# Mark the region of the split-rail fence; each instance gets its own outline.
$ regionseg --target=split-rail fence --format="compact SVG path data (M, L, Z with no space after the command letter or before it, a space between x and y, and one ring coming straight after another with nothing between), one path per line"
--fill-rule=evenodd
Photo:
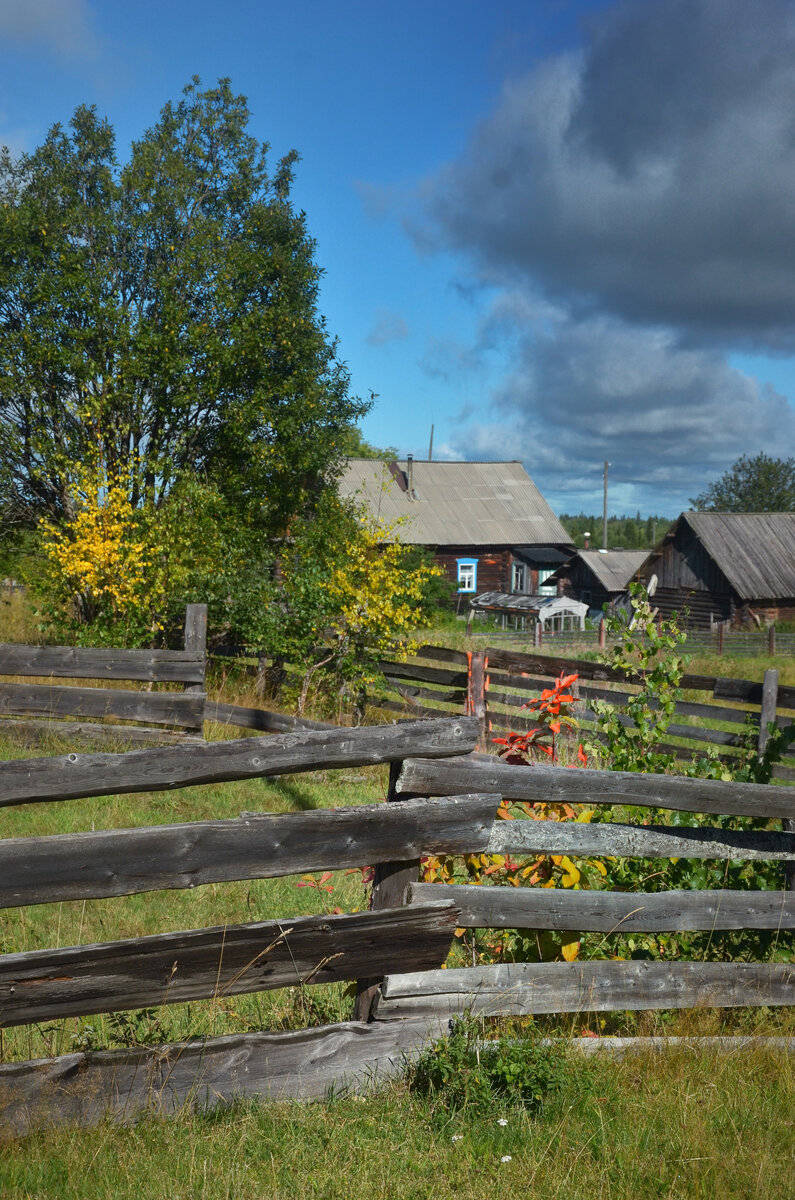
M455 1013L468 1009L491 1015L717 1006L784 1005L795 1003L795 964L784 962L556 962L443 969L456 929L467 926L578 930L778 929L786 938L795 925L795 890L643 893L426 885L419 882L422 855L549 853L772 860L795 865L795 835L777 824L795 818L795 795L789 788L537 766L511 766L473 752L480 730L477 717L462 716L350 729L317 729L229 741L109 753L74 754L0 763L0 806L40 803L389 762L388 803L284 814L244 813L239 818L0 840L0 907L66 902L359 866L376 866L370 911L174 931L121 941L0 955L0 1027L270 989L358 980L354 1020L290 1032L255 1032L168 1045L67 1054L58 1058L0 1064L0 1134L13 1137L59 1125L131 1120L147 1110L167 1114L187 1105L210 1107L243 1096L311 1098L345 1086L362 1088L390 1075ZM769 828L756 831L495 818L502 799L636 806L763 818Z
M494 648L469 653L425 644L416 657L405 662L385 661L380 664L391 691L377 702L386 711L430 717L465 711L477 714L481 721L481 742L489 744L492 732L530 730L536 722L522 709L561 673L579 675L574 691L580 702L573 711L580 723L580 739L596 735L595 716L589 702L600 699L621 708L640 687L640 679L630 680L621 672L601 663L549 655L526 654ZM762 683L734 678L684 674L680 685L689 698L678 701L673 719L659 748L684 761L703 754L707 746L728 762L747 747L763 752L769 735L768 726L772 721L782 727L795 723L795 687L779 685L777 670L767 670ZM772 772L775 779L795 783L795 743Z
M110 736L125 742L182 741L203 738L206 694L205 689L207 611L205 604L189 604L185 612L184 649L132 649L0 644L0 731L13 728L32 736L51 734L95 740ZM145 687L137 689L104 686L118 681L142 683ZM80 685L53 683L59 679L80 681Z

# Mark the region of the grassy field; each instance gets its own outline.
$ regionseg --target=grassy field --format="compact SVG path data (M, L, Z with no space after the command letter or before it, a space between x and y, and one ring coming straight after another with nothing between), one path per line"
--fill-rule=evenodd
M400 1085L367 1100L348 1098L307 1105L242 1105L206 1116L186 1115L169 1121L145 1120L130 1128L55 1132L3 1147L0 1156L0 1192L5 1200L107 1200L248 1200L300 1198L367 1200L479 1200L486 1195L525 1195L538 1200L589 1197L612 1200L709 1200L719 1197L792 1200L795 1082L793 1058L756 1051L728 1055L686 1051L622 1060L570 1061L563 1090L545 1103L536 1116L497 1105L489 1116L444 1115Z

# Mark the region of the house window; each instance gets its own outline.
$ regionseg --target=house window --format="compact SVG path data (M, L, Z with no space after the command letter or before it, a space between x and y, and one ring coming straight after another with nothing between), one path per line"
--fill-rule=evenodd
M557 595L557 588L554 583L550 585L544 582L553 574L555 568L552 567L548 568L538 568L538 595Z
M475 592L477 584L477 559L462 559L457 561L457 570L458 592Z
M511 591L515 593L524 593L526 590L526 564L514 562L512 566Z

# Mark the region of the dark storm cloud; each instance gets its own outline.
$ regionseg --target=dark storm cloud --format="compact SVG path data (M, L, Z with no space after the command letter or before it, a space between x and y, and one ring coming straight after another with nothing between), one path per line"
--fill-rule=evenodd
M583 52L547 60L505 86L496 109L475 132L464 155L427 182L424 195L429 221L414 231L418 240L471 251L489 283L522 281L581 312L607 310L631 322L670 325L687 338L770 348L795 347L795 5L781 0L644 0L616 5L592 20Z
M517 344L516 367L494 398L495 411L465 425L454 448L466 457L521 457L543 491L563 505L597 505L603 460L610 459L612 487L627 508L649 507L674 513L687 505L687 497L721 473L727 463L743 454L773 449L777 455L795 453L795 413L782 396L731 367L714 349L681 348L671 330L633 328L615 318L599 317L577 320L560 314L530 327L521 298L516 298L515 327L526 331ZM499 320L508 321L506 300Z

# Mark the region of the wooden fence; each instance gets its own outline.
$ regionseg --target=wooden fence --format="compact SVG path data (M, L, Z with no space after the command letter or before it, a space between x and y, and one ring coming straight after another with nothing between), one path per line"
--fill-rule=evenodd
M607 634L603 621L595 628L581 630L542 630L540 625L530 623L520 616L503 618L502 628L484 628L474 624L467 628L475 646L485 640L510 639L536 651L542 647L550 653L601 648L619 640ZM686 653L705 652L735 657L789 655L795 654L795 633L779 631L772 625L763 631L743 632L727 629L723 623L718 623L711 629L683 629L686 636L682 648Z
M779 787L545 767L516 768L471 752L480 730L476 716L351 729L315 730L228 742L0 763L1 803L14 805L390 762L389 802L348 808L135 828L0 840L0 907L71 901L376 864L371 910L165 933L138 939L0 955L0 1027L341 979L358 979L355 1021L285 1033L249 1033L166 1046L69 1054L55 1059L0 1064L0 1133L8 1137L60 1124L132 1119L143 1111L172 1112L187 1104L209 1106L243 1096L310 1098L342 1086L363 1086L401 1070L402 1059L464 1008L492 1015L625 1009L791 1004L795 999L795 965L778 962L551 962L442 970L457 926L613 930L765 929L787 931L795 927L795 891L632 893L428 885L417 882L422 855L563 853L795 861L795 834L770 828L760 831L529 820L495 821L501 799L556 800L756 816L770 822L795 818L795 794Z
M386 661L381 664L392 693L378 703L386 710L423 716L441 716L464 710L479 713L482 724L481 740L488 743L492 731L527 730L535 723L520 711L528 700L540 694L560 672L580 674L575 690L581 702L575 711L585 737L595 735L595 715L588 702L599 699L621 707L639 688L639 683L628 682L622 673L602 664L565 657L525 654L494 648L468 653L425 644L416 658L404 663ZM700 755L708 745L728 762L750 744L761 752L767 742L769 721L785 727L795 722L795 687L780 686L776 670L767 670L763 683L731 678L685 674L681 686L687 694L698 698L679 701L660 750L671 752L684 761ZM774 778L789 782L795 781L795 744L774 771Z
M136 650L0 644L0 675L7 679L0 683L0 729L17 728L33 735L47 733L95 738L122 734L125 741L185 739L203 736L205 696L206 605L187 605L183 650ZM103 687L107 681L140 681L149 690L137 690ZM75 679L94 682L94 686L54 685L52 679ZM151 686L162 684L178 685L179 691L153 691ZM11 680L25 677L38 682L19 683Z

